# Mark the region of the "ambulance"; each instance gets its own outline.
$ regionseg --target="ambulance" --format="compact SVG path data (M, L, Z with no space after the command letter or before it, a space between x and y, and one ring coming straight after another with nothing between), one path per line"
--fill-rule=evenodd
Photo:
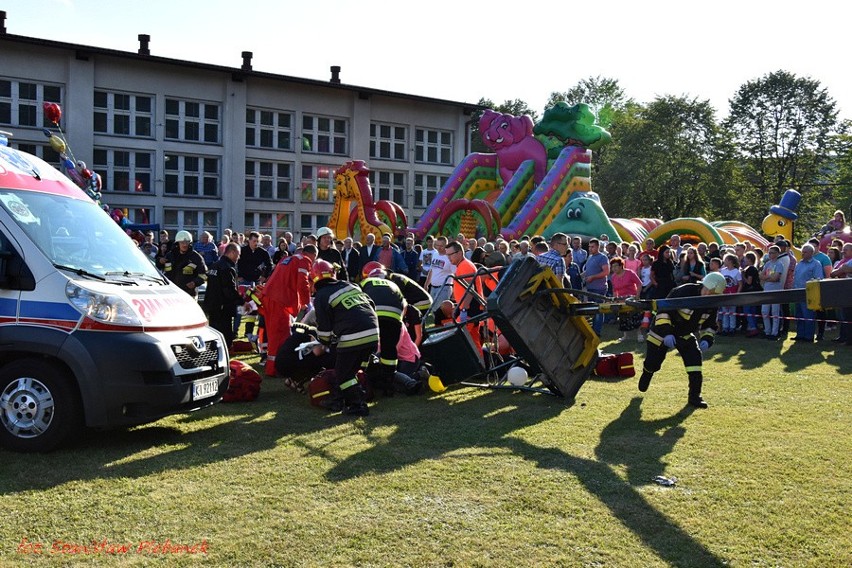
M196 301L161 275L149 259L101 207L55 168L38 158L9 147L0 134L0 447L23 452L47 452L76 437L87 427L101 428L142 424L172 414L197 410L220 401L228 380L228 351L222 335L210 326Z

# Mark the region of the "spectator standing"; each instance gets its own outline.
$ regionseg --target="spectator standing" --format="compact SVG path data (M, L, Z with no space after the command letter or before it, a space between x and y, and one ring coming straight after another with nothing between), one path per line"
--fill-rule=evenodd
M728 253L723 259L723 266L720 272L725 279L725 283L724 294L735 294L740 292L742 287L742 275L739 269L739 261L735 254ZM722 330L719 335L734 335L736 326L736 308L733 306L724 306L719 309L722 325Z
M824 278L824 272L822 266L814 257L815 248L809 243L802 247L802 259L795 265L793 281L793 288L805 288L806 283L813 280L820 280ZM815 314L813 310L809 309L806 302L796 302L797 333L793 341L804 342L813 342L815 331Z
M199 241L193 244L193 249L201 255L207 265L210 266L218 260L218 248L213 239L212 234L204 230L200 235Z
M341 254L350 281L356 282L360 277L359 269L361 268L360 257L360 251L353 246L353 239L350 237L346 237L343 242L344 244Z
M743 284L741 292L759 292L763 290L760 279L760 274L756 265L758 261L757 254L753 251L747 251L743 257L744 263L742 269L742 276ZM743 306L742 310L746 318L746 336L753 337L759 335L756 318L757 306Z
M767 292L771 292L783 290L786 276L786 265L780 258L780 248L776 245L771 245L768 250L768 259L764 264L760 272L763 290ZM780 328L781 308L780 304L764 304L761 308L763 320L765 337L770 340L779 340Z
M139 245L140 250L149 258L154 262L157 258L159 249L156 243L154 243L154 235L153 231L146 231L144 239L144 242Z
M594 238L589 241L589 255L586 261L582 275L586 291L596 295L588 298L595 303L602 303L607 290L607 278L610 272L609 260L600 250L600 241ZM593 319L592 327L596 334L600 337L602 333L603 321L603 313L597 313Z
M589 254L582 247L582 241L580 237L574 237L571 242L572 254L574 261L582 271L583 268Z
M405 249L402 253L403 260L406 267L404 274L413 280L417 280L419 272L418 267L420 254L414 249L414 237L407 237L405 240Z
M567 235L563 233L557 232L550 238L550 249L545 253L538 256L537 260L540 265L545 267L549 267L560 282L563 282L566 272L566 267L564 257L569 249L569 243Z

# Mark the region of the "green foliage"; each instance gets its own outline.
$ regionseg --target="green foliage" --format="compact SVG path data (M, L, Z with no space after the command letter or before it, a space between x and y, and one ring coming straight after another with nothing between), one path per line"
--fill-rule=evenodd
M669 96L659 97L645 108L637 107L622 116L622 120L613 125L613 138L617 141L607 154L606 163L601 163L595 186L609 215L613 217L657 217L668 219L684 216L705 216L709 210L710 196L715 188L714 165L720 154L721 135L714 118L714 112L708 101Z
M797 226L797 237L809 234L825 221L823 211L831 207L828 201L834 198L823 190L832 180L832 142L838 131L836 103L817 80L799 77L786 71L776 71L742 85L731 100L730 113L724 125L731 133L743 162L746 178L756 189L762 200L769 205L776 203L788 188L798 189L803 195Z

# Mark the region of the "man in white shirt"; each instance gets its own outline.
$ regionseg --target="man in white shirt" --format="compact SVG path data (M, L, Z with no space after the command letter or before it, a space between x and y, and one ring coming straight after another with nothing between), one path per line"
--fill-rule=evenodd
M448 299L452 290L452 286L453 282L451 277L455 274L455 267L446 255L446 248L448 241L447 237L441 236L435 242L435 251L431 259L431 268L426 278L425 287L429 291L433 298L432 308L437 309L443 300Z

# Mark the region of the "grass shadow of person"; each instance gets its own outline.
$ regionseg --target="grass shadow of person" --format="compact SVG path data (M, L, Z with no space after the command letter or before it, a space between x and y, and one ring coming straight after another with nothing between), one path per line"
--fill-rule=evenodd
M633 398L618 418L607 425L600 434L600 441L595 450L595 455L600 461L612 465L625 465L629 482L633 485L647 484L655 477L664 473L666 464L661 460L671 452L674 446L687 432L681 423L693 413L693 408L688 406L670 417L655 420L643 421L641 415L642 396Z

